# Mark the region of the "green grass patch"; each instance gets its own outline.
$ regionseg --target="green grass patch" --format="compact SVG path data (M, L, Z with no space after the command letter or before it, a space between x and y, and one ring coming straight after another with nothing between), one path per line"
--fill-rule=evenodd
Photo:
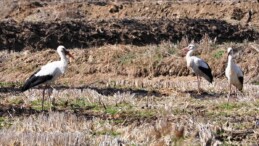
M259 85L259 82L254 82L251 84L258 85Z
M86 100L82 98L78 98L72 101L71 102L71 106L74 108L84 108L89 104L85 101Z
M187 109L183 109L177 108L172 111L173 113L173 114L177 115L186 114L187 113Z
M96 111L100 111L101 109L101 105L100 105L96 103L89 103L88 100L87 102L85 98L77 98L77 99L70 101L68 101L70 104L72 108L79 108Z
M116 105L112 105L108 106L105 110L105 114L106 113L113 115L124 112L131 111L132 111L133 106L130 104L125 102L121 102L123 103L120 103Z
M105 109L105 113L109 114L114 115L120 112L121 111L118 107L112 106L110 106Z
M122 119L115 119L112 121L116 124L120 124L124 122L124 120Z
M156 66L160 65L164 57L161 51L160 50L162 49L158 48L157 48L155 52L156 53L152 55L155 55L152 57L153 59L152 58L153 62L153 66L158 67Z
M0 82L0 87L17 87L22 85L22 83L20 82Z
M4 117L0 117L0 129L2 129L4 127L8 127L12 125L12 124L8 119Z
M115 137L121 134L121 133L115 131L109 130L105 130L101 131L98 131L92 134L95 135L110 135Z
M156 115L156 111L155 110L147 109L137 109L139 110L135 109L137 110L128 110L123 112L124 115L127 116L131 117L146 118L150 118L155 116Z
M172 54L170 55L177 54L178 53L176 48L172 47L171 47L169 48L168 49L168 54Z
M136 54L132 52L129 52L123 55L119 58L118 59L119 64L124 65L132 63L135 58L136 58Z
M215 53L213 55L214 58L219 59L222 57L225 52L226 51L220 50Z
M239 107L243 106L237 103L223 103L219 105L218 108L224 110L233 110L237 108L241 108Z
M141 117L147 118L155 116L156 112L155 114L155 111L151 110L141 110L136 113L136 114Z
M24 100L20 98L13 98L7 101L11 104L20 105L18 104L23 104L24 102Z
M42 99L38 99L38 100L31 101L31 103L32 109L40 111L42 110ZM45 100L43 108L43 110L49 110L51 105L49 101Z

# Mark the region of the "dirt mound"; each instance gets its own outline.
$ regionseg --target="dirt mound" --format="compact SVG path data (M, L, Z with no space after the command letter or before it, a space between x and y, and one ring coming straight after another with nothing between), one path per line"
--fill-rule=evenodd
M63 21L74 20L86 20L119 19L158 19L162 18L173 19L179 18L204 19L214 19L225 20L230 23L237 24L248 25L259 28L259 16L258 9L259 3L255 0L244 0L240 1L234 0L222 1L208 0L204 1L196 0L178 1L180 0L168 1L161 1L151 0L153 1L139 0L135 1L131 0L116 0L116 2L108 1L92 1L88 0L72 1L60 1L48 0L42 1L36 0L32 1L25 0L21 1L6 1L0 2L1 6L0 13L0 19L11 18L17 21L41 22L61 20Z
M88 21L78 21L52 22L48 23L42 22L29 22L17 23L13 21L4 21L0 23L0 48L3 49L21 50L26 47L27 47L39 50L45 48L56 48L60 43L70 48L83 48L91 46L98 46L106 44L130 44L137 45L158 44L164 41L176 42L180 40L184 37L198 41L206 34L211 38L215 38L215 41L221 42L230 41L241 42L239 41L247 40L252 41L258 39L259 33L251 29L244 28L238 25L232 25L224 21L207 19L179 19L173 20L163 19L159 19L155 21L151 20L131 20L127 19L119 20Z
M45 1L32 1L24 0L13 2L0 2L0 49L8 49L21 50L26 47L38 49L49 48L56 48L57 44L62 44L68 47L76 47L85 48L91 46L98 46L106 44L130 44L137 45L158 44L164 41L168 41L175 42L181 40L183 36L198 41L206 34L219 42L232 41L236 42L246 40L252 41L258 39L259 17L258 7L259 3L254 0L242 1L207 1L202 3L198 1L176 1L172 2L158 1L126 1L122 0L112 1L97 1L95 2L87 0L73 1L55 1L51 0Z

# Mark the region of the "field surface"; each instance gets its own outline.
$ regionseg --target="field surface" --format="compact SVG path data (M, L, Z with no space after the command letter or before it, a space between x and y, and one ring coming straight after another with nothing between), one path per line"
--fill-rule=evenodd
M131 146L140 145L162 146L167 145L201 145L205 146L214 145L259 145L259 39L259 1L208 1L204 2L190 1L91 1L84 0L72 1L56 1L52 0L44 1L0 1L0 145L98 145L127 145ZM70 60L65 74L53 83L51 88L46 91L44 110L41 110L42 93L43 85L20 93L20 87L31 74L45 64L59 59L55 49L60 44L64 45L75 56L75 60ZM197 93L197 81L195 76L186 66L185 55L181 50L194 40L198 49L194 54L204 59L210 65L214 79L212 85L203 79L201 84L202 92ZM228 47L234 47L234 60L242 69L245 75L244 80L244 90L236 95L232 94L228 102L228 84L225 74Z

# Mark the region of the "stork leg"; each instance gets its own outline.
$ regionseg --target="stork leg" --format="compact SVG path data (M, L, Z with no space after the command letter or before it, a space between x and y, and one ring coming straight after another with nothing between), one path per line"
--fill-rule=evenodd
M46 86L43 87L43 91L42 104L42 112L44 108L44 102L45 90Z
M197 75L198 88L198 93L200 94L201 89L200 86L200 77Z
M235 93L236 99L238 95L237 94L237 90L238 90L236 86L235 89Z
M231 95L231 84L229 82L229 92L228 97L228 101L229 103L229 99Z
M50 104L50 112L52 110L52 106L51 93L51 88L49 86L48 91L48 96Z

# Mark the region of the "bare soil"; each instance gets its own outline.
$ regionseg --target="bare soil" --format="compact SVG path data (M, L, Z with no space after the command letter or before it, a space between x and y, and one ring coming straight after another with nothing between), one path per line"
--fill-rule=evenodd
M233 41L238 42L243 42L244 40L251 41L257 40L259 36L259 32L235 25L232 25L223 21L212 19L214 20L202 19L184 19L176 20L160 19L155 21L153 20L133 20L123 19L121 20L85 21L75 22L71 21L65 22L53 22L49 23L41 22L26 22L22 23L10 22L9 21L0 23L0 42L1 40L0 48L3 49L14 50L19 51L25 48L31 48L39 50L46 48L54 48L60 44L62 44L69 48L85 48L91 46L101 46L107 44L127 44L138 45L159 44L164 41L176 42L181 40L184 36L195 41L200 41L206 34L211 38L212 38L218 43Z
M91 46L99 46L107 44L130 44L137 45L158 44L164 41L176 42L181 40L184 36L191 40L200 41L206 34L216 42L222 43L232 41L237 42L258 40L258 33L259 19L258 12L259 2L208 2L204 3L168 2L126 2L120 1L116 3L108 2L74 2L68 3L64 2L58 3L54 1L38 1L34 2L30 1L21 1L17 3L6 3L0 11L1 16L0 31L0 49L14 50L18 51L29 47L35 49L55 48L59 43L71 48L77 47L84 48Z
M211 19L224 20L233 23L245 25L249 25L258 27L259 25L258 9L259 3L255 0L237 1L233 0L227 1L219 1L211 0L204 2L192 1L186 2L176 1L172 2L168 1L142 1L144 0L136 1L125 1L119 0L115 2L110 1L96 2L86 0L76 1L65 1L61 2L53 1L30 1L22 0L24 1L10 2L3 2L0 18L3 19L13 19L18 22L27 21L33 22L37 21L41 22L72 20L96 20L119 19L162 19L160 18L173 19L187 18L192 19Z

